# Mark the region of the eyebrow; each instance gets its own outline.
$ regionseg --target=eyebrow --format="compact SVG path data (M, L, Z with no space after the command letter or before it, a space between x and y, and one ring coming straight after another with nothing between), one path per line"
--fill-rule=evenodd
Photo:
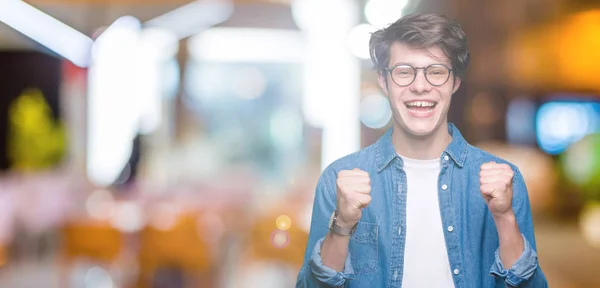
M389 68L392 68L401 65L408 65L414 67L416 67L417 66L411 63L405 62L398 62L394 64ZM448 64L446 63L441 62L437 63L432 63L422 67L426 67L432 65L441 65L448 66Z

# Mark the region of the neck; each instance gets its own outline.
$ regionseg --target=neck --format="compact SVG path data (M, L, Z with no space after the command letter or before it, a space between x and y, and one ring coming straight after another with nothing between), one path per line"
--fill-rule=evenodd
M452 140L452 138L448 131L448 126L447 122L444 122L429 135L423 136L417 136L410 134L405 130L399 127L398 123L394 123L392 138L393 144L397 153L405 157L421 160L426 160L438 158L442 155L443 152Z

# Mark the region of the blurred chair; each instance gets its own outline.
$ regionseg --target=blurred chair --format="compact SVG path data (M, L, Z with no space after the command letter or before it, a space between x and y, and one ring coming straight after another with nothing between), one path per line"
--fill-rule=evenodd
M107 222L93 222L68 222L62 230L62 255L67 261L71 261L77 258L89 258L93 260L97 260L103 262L110 262L116 260L120 253L124 243L122 235L120 231L112 226Z
M289 201L287 205L275 205L278 207L260 216L251 226L246 237L243 241L241 251L243 251L237 264L237 274L234 281L233 287L292 287L295 282L295 278L302 265L305 250L308 240L308 232L303 230L297 223L301 214L298 203L291 204L299 207L290 207ZM285 221L284 225L277 225L277 218L286 214L292 222ZM286 209L284 213L282 207Z
M121 232L117 229L111 226L109 222L103 221L69 221L61 230L61 235L60 268L61 272L60 279L61 287L68 287L68 278L71 268L76 261L88 261L93 262L98 265L107 268L118 260L124 248L125 241Z
M140 245L138 257L140 266L138 282L138 287L167 287L171 288L182 287L212 287L215 282L214 267L209 246L200 237L199 232L200 226L194 213L178 215L172 226L165 229L159 229L150 225L144 227L140 234Z

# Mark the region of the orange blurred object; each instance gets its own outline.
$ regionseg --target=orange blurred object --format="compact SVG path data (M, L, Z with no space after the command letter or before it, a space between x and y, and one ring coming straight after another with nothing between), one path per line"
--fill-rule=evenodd
M87 258L104 262L111 262L117 259L124 245L124 240L120 231L110 225L110 223L102 221L88 221L84 222L68 222L62 230L62 255L67 261L71 261L77 258Z
M7 262L6 247L4 245L0 245L0 267L3 267Z
M123 236L119 230L111 226L108 221L101 221L85 220L83 221L73 221L67 222L61 230L61 240L60 274L59 277L60 287L68 287L68 278L71 270L75 262L79 260L91 261L100 266L104 267L108 267L118 261L124 248L124 241Z
M546 24L517 33L510 39L505 50L507 67L510 82L517 87L527 89L534 89L538 87L553 89L590 90L600 91L600 82L597 81L597 77L600 73L600 17L600 10L588 10L567 17L558 22Z
M162 229L150 225L145 227L140 233L140 248L138 257L140 266L140 278L141 282L139 287L145 287L157 270L166 267L175 267L184 271L188 275L201 277L201 283L207 287L211 287L207 283L214 281L213 276L210 270L214 267L209 247L200 236L199 231L203 231L198 222L195 213L179 214L172 226L166 229Z

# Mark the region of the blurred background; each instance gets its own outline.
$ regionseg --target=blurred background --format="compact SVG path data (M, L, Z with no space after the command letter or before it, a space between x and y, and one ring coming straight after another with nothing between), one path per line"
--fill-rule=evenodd
M600 99L600 3L596 0L525 0L521 1L461 0L165 0L0 0L0 287L293 287L304 256L316 183L323 168L336 159L375 142L391 125L389 103L378 88L368 51L369 34L406 14L419 11L442 12L459 21L467 31L473 61L459 91L454 96L449 115L470 143L517 164L525 178L534 214L539 260L552 287L600 287Z

